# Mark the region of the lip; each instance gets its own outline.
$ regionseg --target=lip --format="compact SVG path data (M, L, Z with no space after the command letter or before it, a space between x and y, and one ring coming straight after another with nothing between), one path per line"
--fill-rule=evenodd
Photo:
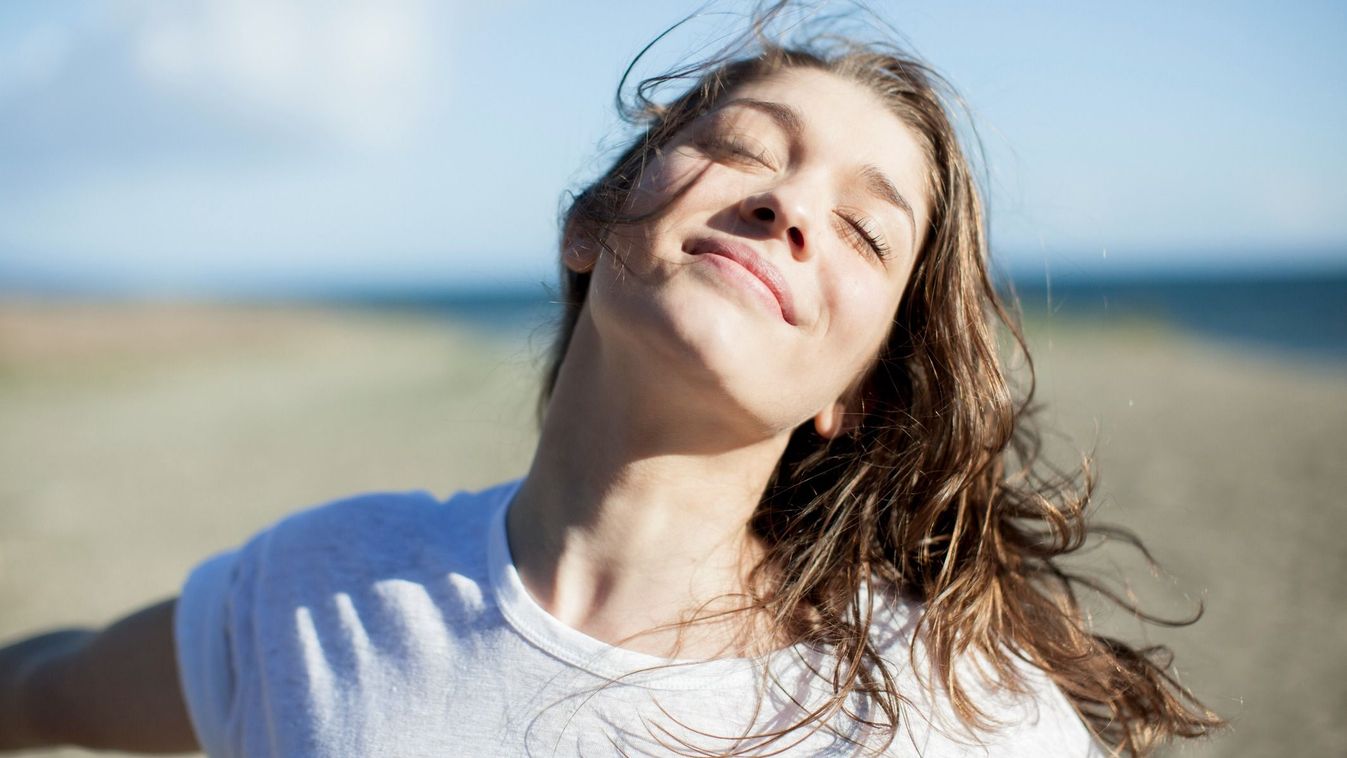
M700 238L692 242L686 251L694 255L712 255L725 258L737 264L761 282L775 299L780 309L782 318L791 325L797 325L796 313L790 291L779 271L763 257L748 246L734 241L710 238Z

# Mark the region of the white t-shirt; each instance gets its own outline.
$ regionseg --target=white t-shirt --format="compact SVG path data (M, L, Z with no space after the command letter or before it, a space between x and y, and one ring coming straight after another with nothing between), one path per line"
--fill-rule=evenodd
M426 493L375 494L339 501L286 518L236 550L211 558L192 571L178 604L175 633L184 694L200 743L210 756L527 756L713 754L733 751L733 737L791 724L799 714L797 703L819 703L828 683L808 670L825 662L823 654L799 646L760 660L670 661L608 645L565 626L533 602L516 574L505 535L504 514L520 482L514 481L477 493L460 493L442 503ZM874 632L899 672L899 687L912 703L902 711L903 727L885 756L1102 756L1086 728L1058 690L1038 671L1027 671L1031 696L982 691L977 702L1005 727L990 733L971 733L912 675L908 652L914 608L887 608ZM763 748L764 753L792 744L786 755L862 755L851 741L868 737L854 722L838 718L829 731L791 736Z

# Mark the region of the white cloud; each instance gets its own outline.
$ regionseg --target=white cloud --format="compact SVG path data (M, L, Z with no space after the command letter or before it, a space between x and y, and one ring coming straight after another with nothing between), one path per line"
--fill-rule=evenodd
M393 147L413 134L421 123L429 82L443 75L432 76L431 67L437 65L430 39L443 8L418 0L224 0L210 3L145 3L131 15L133 55L140 72L154 85L185 97L318 129L352 147Z

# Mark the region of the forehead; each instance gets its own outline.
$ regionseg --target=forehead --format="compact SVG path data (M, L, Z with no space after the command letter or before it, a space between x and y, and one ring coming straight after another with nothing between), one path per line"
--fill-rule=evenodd
M823 159L842 168L873 165L889 176L908 198L919 220L926 218L929 162L921 141L911 127L874 92L855 81L823 70L797 67L777 72L737 87L727 95L725 102L730 103L737 99L751 99L787 106L800 117L803 146L814 157ZM745 118L762 120L765 125L771 120L764 114L745 107L724 106L743 113Z

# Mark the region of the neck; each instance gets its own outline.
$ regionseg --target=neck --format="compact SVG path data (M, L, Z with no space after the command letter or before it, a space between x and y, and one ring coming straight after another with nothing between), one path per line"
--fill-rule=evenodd
M762 552L746 526L787 441L787 434L757 433L724 422L726 414L689 412L683 404L669 402L668 382L637 375L601 354L591 324L582 316L554 389L534 461L508 515L508 536L520 578L535 600L561 622L606 642L657 655L703 658L750 654L754 645L742 641L756 622L739 614L720 615L722 621L677 628L693 614L704 616L743 607L747 578ZM659 386L658 394L641 391Z

